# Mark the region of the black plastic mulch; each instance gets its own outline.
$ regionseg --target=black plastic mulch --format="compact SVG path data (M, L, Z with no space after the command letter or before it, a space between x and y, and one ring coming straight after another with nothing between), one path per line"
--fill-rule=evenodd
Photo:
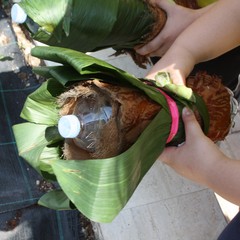
M33 169L22 159L18 155L12 128L13 125L24 121L19 116L26 98L29 94L35 90L39 85L38 81L32 73L31 69L25 63L21 52L17 44L16 38L11 27L10 20L0 8L0 36L6 38L6 43L0 45L0 240L23 240L27 239L40 240L74 240L85 239L80 219L82 215L77 211L55 211L37 205L38 199L48 190L54 186L43 181L39 174Z

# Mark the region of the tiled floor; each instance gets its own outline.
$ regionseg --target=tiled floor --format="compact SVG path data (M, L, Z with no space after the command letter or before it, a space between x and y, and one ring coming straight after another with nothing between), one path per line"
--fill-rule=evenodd
M94 224L98 238L104 240L181 240L215 240L227 223L238 211L238 207L217 196L210 190L196 184L181 177L168 167L157 161L144 178L126 206L111 224ZM138 77L144 77L148 70L138 68L128 56L123 56L115 57L111 56L112 50L108 49L91 55L107 61L113 65L118 67L131 73ZM239 158L240 154L239 141L240 143L240 114L236 118L236 123L231 133L224 141L220 143L220 147L225 153L234 158Z
M226 138L225 140L220 143L220 147L225 154L234 159L236 159L240 160L240 150L239 146L240 140L240 108L235 118L235 124L230 133ZM236 214L239 210L239 206L237 206L229 202L218 196L217 197L223 212L225 216L228 221L232 219Z

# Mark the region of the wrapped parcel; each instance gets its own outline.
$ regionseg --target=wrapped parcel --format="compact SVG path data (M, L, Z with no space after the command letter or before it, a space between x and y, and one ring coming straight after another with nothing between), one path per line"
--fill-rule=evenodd
M126 52L130 53L135 61L141 66L147 62L147 58L136 54L134 47L145 44L154 38L164 27L167 17L166 13L158 7L154 6L154 0L74 0L23 0L17 4L25 11L29 19L24 23L25 27L29 30L33 39L51 46L67 47L82 52L90 52L108 48L112 48L116 50L116 54L120 54ZM198 4L196 0L176 0L175 2L187 7L193 8L197 8Z
M32 50L32 55L42 59L58 62L61 66L35 68L35 72L47 78L40 88L28 96L20 116L28 122L13 126L19 154L41 174L44 178L58 182L61 189L50 191L39 200L39 204L56 210L76 208L88 218L97 222L111 222L126 204L142 179L161 153L166 145L176 145L184 141L184 129L181 117L182 107L187 106L192 108L200 124L205 132L213 141L223 140L228 133L231 126L231 95L218 78L201 73L188 79L187 84L190 88L172 84L168 74L159 72L155 80L140 79L103 61L73 50L56 47L37 47ZM71 114L77 101L82 98L92 97L97 101L101 98L107 98L113 109L111 120L106 127L98 144L98 151L92 154L78 148L68 139L64 139L59 135L57 127L59 118L63 115Z

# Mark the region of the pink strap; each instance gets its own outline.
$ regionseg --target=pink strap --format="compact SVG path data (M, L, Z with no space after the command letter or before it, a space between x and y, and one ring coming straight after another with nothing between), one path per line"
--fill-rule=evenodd
M179 122L179 112L176 104L174 100L164 92L160 89L156 88L159 92L161 92L163 96L165 96L166 99L169 106L170 114L171 114L172 122L169 137L168 135L167 143L171 142L171 141L174 137L176 134L178 130Z

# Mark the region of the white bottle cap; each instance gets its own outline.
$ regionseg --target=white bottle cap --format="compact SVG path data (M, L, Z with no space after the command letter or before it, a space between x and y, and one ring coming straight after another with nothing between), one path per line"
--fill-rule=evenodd
M11 15L12 21L16 23L21 24L25 22L27 18L27 14L25 12L18 4L14 4L11 9Z
M79 120L75 115L66 115L61 117L58 123L58 130L60 134L63 138L76 138L79 133L81 128Z

